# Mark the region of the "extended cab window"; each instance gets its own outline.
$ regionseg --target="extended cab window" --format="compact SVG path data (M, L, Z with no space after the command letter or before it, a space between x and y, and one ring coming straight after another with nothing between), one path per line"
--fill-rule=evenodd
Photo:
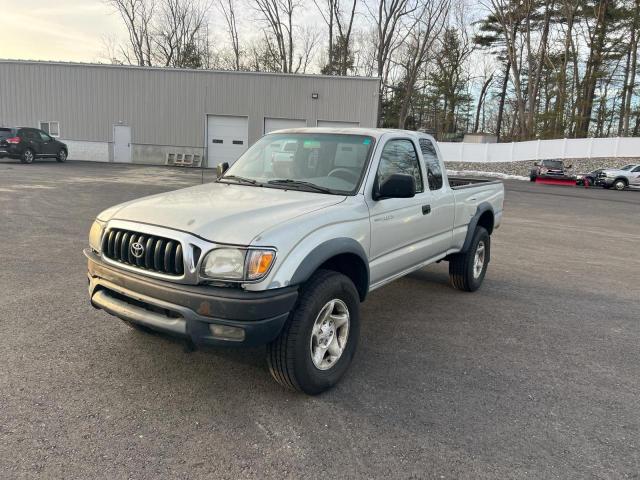
M423 155L427 172L427 181L430 190L437 190L443 187L442 171L435 147L430 140L423 138L419 140L420 147Z
M387 142L382 152L377 175L377 182L380 186L390 175L400 173L414 176L416 187L416 193L420 193L424 191L423 186L422 176L417 154L412 141L405 139L395 139Z

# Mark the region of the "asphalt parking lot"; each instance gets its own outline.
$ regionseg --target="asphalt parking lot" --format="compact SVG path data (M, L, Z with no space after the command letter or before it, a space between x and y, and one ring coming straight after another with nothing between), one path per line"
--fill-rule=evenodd
M446 263L432 266L372 293L364 305L360 347L350 371L336 389L314 398L282 390L268 375L263 349L186 352L180 343L155 335L142 334L88 305L83 251L92 219L104 208L123 201L200 182L199 172L145 167L45 162L27 165L0 160L0 477L5 478L347 478L640 478L640 250L640 193L536 185L516 181L506 182L505 222L493 237L492 262L482 289L470 295L449 288Z

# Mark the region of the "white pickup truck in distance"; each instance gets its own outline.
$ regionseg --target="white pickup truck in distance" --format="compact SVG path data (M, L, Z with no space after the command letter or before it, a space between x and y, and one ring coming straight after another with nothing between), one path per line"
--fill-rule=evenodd
M399 130L306 128L276 131L261 138L229 168L222 166L215 182L135 200L108 209L99 214L90 231L87 256L90 303L141 330L154 330L184 337L192 346L219 345L267 345L267 360L273 376L281 385L310 394L320 393L335 384L346 371L357 349L360 323L360 305L371 291L433 262L448 261L452 286L471 292L481 287L490 258L490 238L502 218L504 191L502 182L448 178L435 140L426 134Z

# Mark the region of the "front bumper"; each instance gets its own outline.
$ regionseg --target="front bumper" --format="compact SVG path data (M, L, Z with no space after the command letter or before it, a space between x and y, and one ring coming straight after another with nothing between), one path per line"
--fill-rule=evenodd
M603 185L607 186L611 186L614 182L614 178L612 177L598 177L595 182L596 184L601 186Z
M88 260L89 293L92 305L126 321L137 323L158 331L190 340L196 346L212 345L219 346L256 346L271 342L278 336L296 302L298 294L297 286L257 292L249 292L237 289L218 287L184 285L167 282L124 271L106 264L92 250L86 249L84 253ZM222 336L212 333L212 326L227 327L244 332L242 338Z

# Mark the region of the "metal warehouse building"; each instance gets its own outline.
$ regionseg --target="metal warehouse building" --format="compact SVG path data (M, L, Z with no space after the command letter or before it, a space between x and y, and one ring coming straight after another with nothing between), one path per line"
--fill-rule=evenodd
M369 78L172 69L147 67L0 60L0 126L32 126L42 129L68 143L70 159L110 162L129 162L147 164L178 164L214 166L224 161L232 162L264 133L282 128L309 126L376 126L378 79Z

